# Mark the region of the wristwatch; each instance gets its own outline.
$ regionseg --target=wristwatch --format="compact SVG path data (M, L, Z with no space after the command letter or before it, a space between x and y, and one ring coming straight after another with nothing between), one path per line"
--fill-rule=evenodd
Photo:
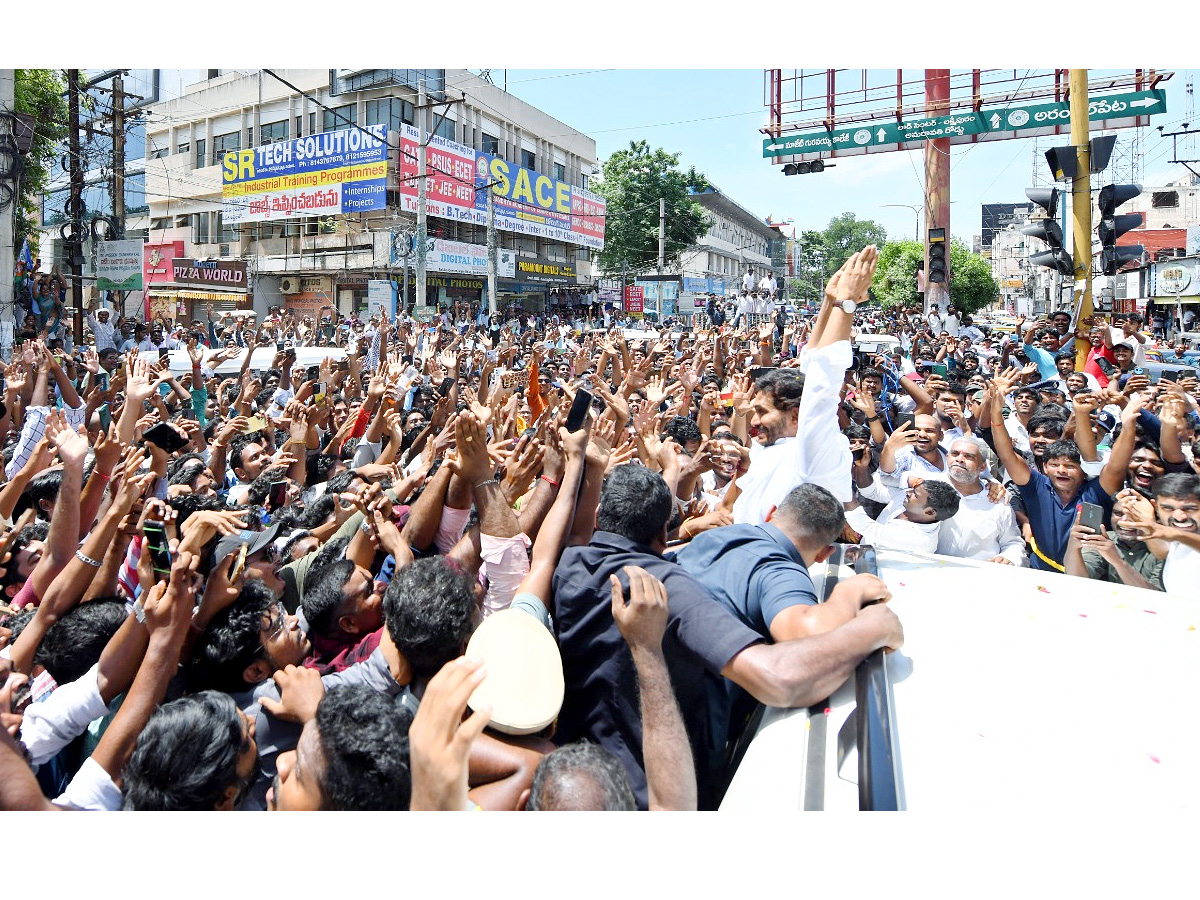
M842 301L838 304L844 313L848 315L853 315L857 307L856 301L852 299L849 299Z

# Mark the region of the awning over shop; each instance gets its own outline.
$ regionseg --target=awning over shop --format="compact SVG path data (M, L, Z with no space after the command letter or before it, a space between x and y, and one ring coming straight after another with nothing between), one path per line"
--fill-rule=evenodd
M254 301L252 295L242 292L231 292L209 291L189 289L156 289L152 288L147 293L151 299L182 300L218 303L250 304Z

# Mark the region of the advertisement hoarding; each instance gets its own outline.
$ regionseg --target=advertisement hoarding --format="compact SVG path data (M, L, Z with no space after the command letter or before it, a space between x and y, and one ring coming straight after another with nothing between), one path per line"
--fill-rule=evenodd
M123 291L143 289L143 262L144 242L139 240L97 241L96 264L96 287L100 290L116 290Z
M601 197L585 190L435 135L427 146L426 204L429 214L452 220L487 225L487 195L482 185L491 184L496 225L498 229L597 249L603 249L605 204ZM413 126L403 125L400 132L401 152L401 206L407 212L416 212L418 188L416 181L419 134Z
M642 318L644 305L644 295L643 286L626 286L625 293L625 308L634 318Z
M386 315L393 318L396 313L396 305L398 289L394 281L382 279L370 279L368 283L367 299L368 303L369 315L374 316Z
M386 208L386 185L388 165L387 129L385 125L371 125L362 130L356 128L324 133L225 153L222 158L222 213L225 224L283 219L298 216L333 215Z
M483 245L429 238L426 245L426 267L428 271L462 274L487 275L487 248ZM497 251L497 276L503 278L515 278L515 262L513 250ZM415 265L416 253L410 252L405 257L393 241L392 265Z

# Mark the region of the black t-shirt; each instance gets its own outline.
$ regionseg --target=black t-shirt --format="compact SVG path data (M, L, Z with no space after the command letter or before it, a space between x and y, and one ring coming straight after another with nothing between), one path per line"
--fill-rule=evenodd
M566 549L554 574L554 624L563 660L566 691L554 741L560 745L586 738L612 752L626 766L639 808L647 809L648 801L642 749L642 729L636 673L630 652L612 617L609 575L615 573L627 585L622 566L640 566L665 583L670 599L670 612L663 647L673 687L695 757L701 808L705 808L712 789L712 760L707 748L712 744L708 705L712 697L725 695L724 681L718 674L737 653L763 638L713 599L703 586L677 565L620 535L598 530L589 545Z

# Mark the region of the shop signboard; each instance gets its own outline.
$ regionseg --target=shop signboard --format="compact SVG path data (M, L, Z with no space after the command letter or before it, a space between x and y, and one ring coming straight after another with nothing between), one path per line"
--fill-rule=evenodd
M247 289L247 263L241 260L199 260L191 258L174 258L172 262L172 279L175 284L188 285L218 286L237 289Z
M354 213L386 208L388 160L387 125L371 125L364 128L351 128L223 153L222 162L222 216L225 224Z
M538 282L575 284L577 282L575 265L569 263L553 261L546 258L517 258L515 261L516 277L533 282Z

